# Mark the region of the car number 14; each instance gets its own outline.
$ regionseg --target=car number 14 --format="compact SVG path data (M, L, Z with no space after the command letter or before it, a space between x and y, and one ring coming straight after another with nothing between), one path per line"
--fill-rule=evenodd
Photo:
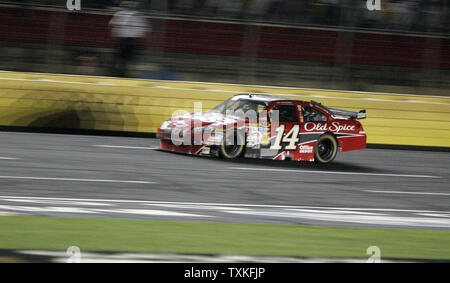
M288 143L288 144L285 148L285 150L296 150L297 146L297 142L299 141L298 135L300 130L300 126L298 125L294 125L288 133L284 134L285 130L285 125L280 125L277 129L277 133L276 138L273 145L269 148L272 150L278 150L282 149L281 143Z

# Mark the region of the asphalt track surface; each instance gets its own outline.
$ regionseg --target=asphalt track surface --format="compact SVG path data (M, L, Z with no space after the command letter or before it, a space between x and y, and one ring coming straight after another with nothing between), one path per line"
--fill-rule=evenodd
M0 132L0 215L44 215L68 217L95 217L195 221L295 224L362 227L377 227L450 230L450 224L450 153L417 151L370 149L339 154L333 165L320 166L309 162L271 161L244 159L233 161L202 157L189 156L156 150L157 139L4 132Z

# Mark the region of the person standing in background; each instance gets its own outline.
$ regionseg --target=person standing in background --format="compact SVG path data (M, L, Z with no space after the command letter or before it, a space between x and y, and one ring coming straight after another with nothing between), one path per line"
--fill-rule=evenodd
M109 24L112 29L112 34L116 41L116 56L113 68L115 76L121 77L125 77L129 75L128 65L135 55L139 45L145 40L146 34L152 30L150 24L136 9L137 3L132 1L121 1L121 10L115 13Z

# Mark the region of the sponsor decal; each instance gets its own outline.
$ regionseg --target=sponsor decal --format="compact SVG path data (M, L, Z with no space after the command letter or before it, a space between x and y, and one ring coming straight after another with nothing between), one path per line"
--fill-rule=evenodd
M301 145L300 148L300 153L312 153L314 149L314 147L313 146L305 145Z
M329 126L325 123L321 123L307 122L304 126L305 131L309 132L316 131L330 131L334 132L347 131L354 131L356 126L352 125L342 125L338 122L332 122L330 126Z

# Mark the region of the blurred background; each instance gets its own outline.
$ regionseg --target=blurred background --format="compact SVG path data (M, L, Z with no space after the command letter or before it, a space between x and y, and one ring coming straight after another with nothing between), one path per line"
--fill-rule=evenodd
M366 0L153 0L128 1L108 0L81 0L81 11L68 11L66 0L25 0L21 1L0 1L0 70L110 76L120 76L151 79L201 81L320 88L444 95L450 95L450 1L428 0L381 0L381 10L369 11ZM126 32L134 34L132 44L119 35L126 24L130 26ZM131 11L132 24L122 13L122 20L111 21L119 11ZM126 60L126 71L121 72L119 66Z

